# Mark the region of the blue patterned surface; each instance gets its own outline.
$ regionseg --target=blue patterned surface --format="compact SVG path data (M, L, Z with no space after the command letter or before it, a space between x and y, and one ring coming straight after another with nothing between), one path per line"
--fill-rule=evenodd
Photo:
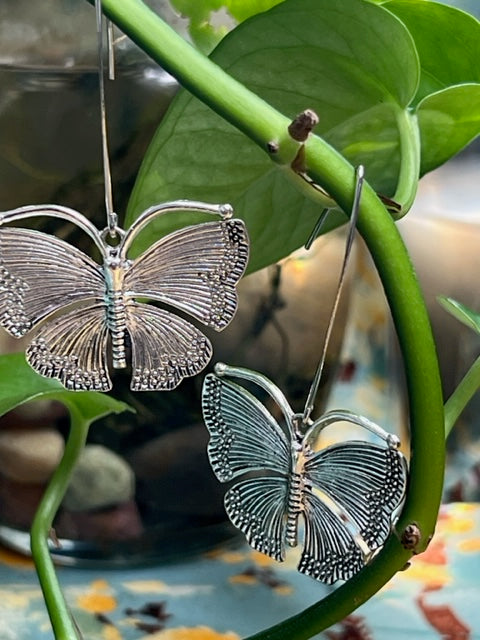
M87 640L236 640L299 612L328 593L328 588L296 573L294 564L299 557L294 552L284 565L279 565L244 546L207 554L184 563L138 569L108 571L60 568L59 575L69 604ZM378 594L343 623L318 636L323 640L446 640L473 640L480 637L480 505L457 503L443 508L436 535L426 553L416 558L408 570L399 574ZM52 634L34 570L30 561L0 549L0 640L51 640ZM140 608L150 602L163 602L162 612L170 615L163 622L142 614L128 615L128 610ZM136 620L163 627L152 634L138 628ZM112 624L100 621L95 614L103 614Z

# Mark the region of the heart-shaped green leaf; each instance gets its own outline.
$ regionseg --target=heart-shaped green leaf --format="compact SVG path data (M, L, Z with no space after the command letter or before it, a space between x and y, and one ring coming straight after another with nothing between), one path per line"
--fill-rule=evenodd
M254 15L265 11L285 0L223 0L223 5L234 18L239 22L241 22Z
M365 0L286 0L269 11L254 17L239 26L223 40L212 55L213 59L233 76L290 118L307 108L313 108L321 118L316 131L354 163L366 164L368 181L387 196L395 191L400 159L398 117L415 96L419 75L418 59L412 38L400 20L381 7ZM177 97L160 126L148 151L129 205L128 223L153 203L171 199L186 198L232 203L238 215L246 221L251 239L250 272L287 255L305 241L320 212L319 208L285 178L287 171L272 163L258 147L198 100L183 92ZM170 216L151 224L138 249L145 248L157 237L173 228Z
M480 84L463 84L456 86L450 87L426 97L420 103L417 110L422 146L421 169L422 175L436 168L454 155L475 138L480 132Z
M474 17L458 9L437 2L422 0L389 0L383 6L401 19L413 37L419 56L421 68L420 84L415 99L415 105L427 96L448 87L464 83L480 83L480 22Z
M383 6L400 18L413 36L420 60L421 70L421 81L413 103L419 105L417 110L421 141L421 175L431 171L456 154L480 133L480 22L474 17L455 8L440 3L422 0L388 0Z
M480 313L475 312L456 300L446 296L438 296L437 299L441 306L458 320L478 333L480 333Z
M239 23L256 14L267 10L284 0L170 0L173 7L180 12L182 16L189 19L189 32L192 39L201 50L208 52L221 40L228 31L232 18Z
M43 377L34 372L26 362L23 353L0 355L0 416L26 402L33 400L46 399L55 400L63 404L69 409L74 408L78 417L88 423L92 422L111 413L120 413L126 410L131 410L128 405L99 392L74 392L66 391L59 381Z

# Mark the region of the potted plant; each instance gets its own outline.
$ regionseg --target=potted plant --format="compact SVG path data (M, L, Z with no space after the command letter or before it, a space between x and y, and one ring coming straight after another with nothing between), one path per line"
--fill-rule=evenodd
M428 314L407 252L394 222L408 212L414 200L419 178L453 156L478 135L480 128L480 72L477 65L480 24L471 15L429 0L345 0L337 5L327 0L292 0L266 2L223 3L239 21L255 13L223 39L208 59L181 39L139 0L103 0L103 13L186 88L176 97L148 150L128 207L128 224L151 203L180 197L231 202L248 227L252 245L250 271L275 262L304 243L322 206L332 209L325 232L343 222L350 209L356 164L365 165L367 182L361 197L358 228L375 263L387 297L400 344L407 382L411 436L410 480L406 500L393 534L371 564L319 603L271 629L256 634L254 638L308 638L341 619L380 589L415 554L425 550L434 530L441 496L446 434L480 383L478 364L474 364L447 403L445 417L437 359ZM72 422L65 455L52 480L32 529L32 548L57 638L75 638L75 630L51 568L46 541L53 517L68 482L68 475L83 445L89 422L100 413L124 408L108 399L93 397L85 406L71 398L60 398L71 411ZM202 38L203 12L209 14L210 3L175 2L182 11L189 12ZM444 299L443 304L478 331L480 317L457 302ZM142 236L139 251L172 228L168 220ZM38 393L62 393L41 379ZM23 389L23 400L33 394ZM310 110L319 115L318 126ZM12 389L4 397L14 397Z

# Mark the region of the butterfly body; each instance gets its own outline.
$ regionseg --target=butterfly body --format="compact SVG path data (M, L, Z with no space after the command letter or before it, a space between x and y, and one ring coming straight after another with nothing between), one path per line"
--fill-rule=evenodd
M242 220L231 219L232 211L228 205L211 205L186 201L176 201L145 210L127 231L116 228L117 244L112 247L107 241L107 230L100 232L79 212L55 205L22 208L0 214L0 324L14 337L22 337L35 329L34 337L26 350L26 359L37 372L44 376L58 379L67 389L107 391L112 387L108 369L109 352L114 370L128 367L131 346L132 390L171 390L184 378L198 374L211 358L212 348L208 339L192 324L169 309L178 310L219 331L226 327L235 314L237 302L235 287L244 272L248 258L248 238ZM60 218L76 224L92 238L102 257L101 265L78 249L57 238L35 230L4 227L6 223L40 215ZM147 224L160 215L179 210L192 210L215 215L221 219L185 227L161 238L136 258L129 259L129 251L137 235ZM145 299L159 302L162 307L146 303Z
M116 249L111 248L105 261L103 266L105 281L105 288L106 320L108 329L111 337L112 355L112 365L114 369L122 369L127 367L126 352L127 322L127 307L135 301L126 294L124 285L125 275L127 271L131 266L132 262L128 260L120 258Z
M303 495L305 488L303 477L301 473L292 472L289 479L289 485L287 503L287 517L285 539L287 544L291 547L296 547L298 544L298 532L299 518L303 510Z
M219 365L205 379L202 400L205 423L210 433L208 452L213 471L221 482L233 482L224 497L226 511L233 524L242 531L253 548L279 561L285 560L286 546L297 546L303 528L303 547L298 570L328 584L350 578L364 566L384 543L390 532L392 515L403 499L406 482L406 463L400 451L398 439L368 420L346 411L328 412L315 421L304 423L291 409L281 391L263 375L244 369ZM360 441L340 443L317 450L316 443L321 432L326 426L341 420L354 422L372 432L382 440L382 444ZM284 419L282 427L265 407L247 390L225 377L242 378L263 388L281 410Z

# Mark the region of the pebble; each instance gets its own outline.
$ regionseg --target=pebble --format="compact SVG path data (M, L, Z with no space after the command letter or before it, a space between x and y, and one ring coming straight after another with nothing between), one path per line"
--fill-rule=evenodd
M91 444L85 447L74 470L62 504L67 510L75 512L99 509L127 502L135 495L135 478L132 470L126 461L115 453L103 446Z
M55 527L57 535L62 538L84 540L92 540L105 542L114 541L124 541L138 539L145 532L138 509L133 499L118 505L96 511L82 512L74 512L63 509L59 514L55 522Z
M0 473L0 523L23 530L28 530L33 520L35 513L43 495L45 488L45 484L30 484L20 483L9 479Z
M3 429L10 430L30 430L33 428L37 429L46 427L50 427L62 418L68 419L68 412L65 406L56 401L43 399L39 400L30 401L18 406L14 409L1 417L0 425L0 433Z
M182 514L192 522L197 518L221 519L226 517L223 504L224 486L217 481L209 464L207 453L208 432L203 424L189 426L172 431L160 436L137 448L128 458L137 478L137 501L141 503L146 514L154 521Z
M8 429L0 431L0 469L4 476L16 482L28 484L41 484L48 480L59 463L64 451L64 441L61 435L54 429L47 427L45 428L14 430Z

